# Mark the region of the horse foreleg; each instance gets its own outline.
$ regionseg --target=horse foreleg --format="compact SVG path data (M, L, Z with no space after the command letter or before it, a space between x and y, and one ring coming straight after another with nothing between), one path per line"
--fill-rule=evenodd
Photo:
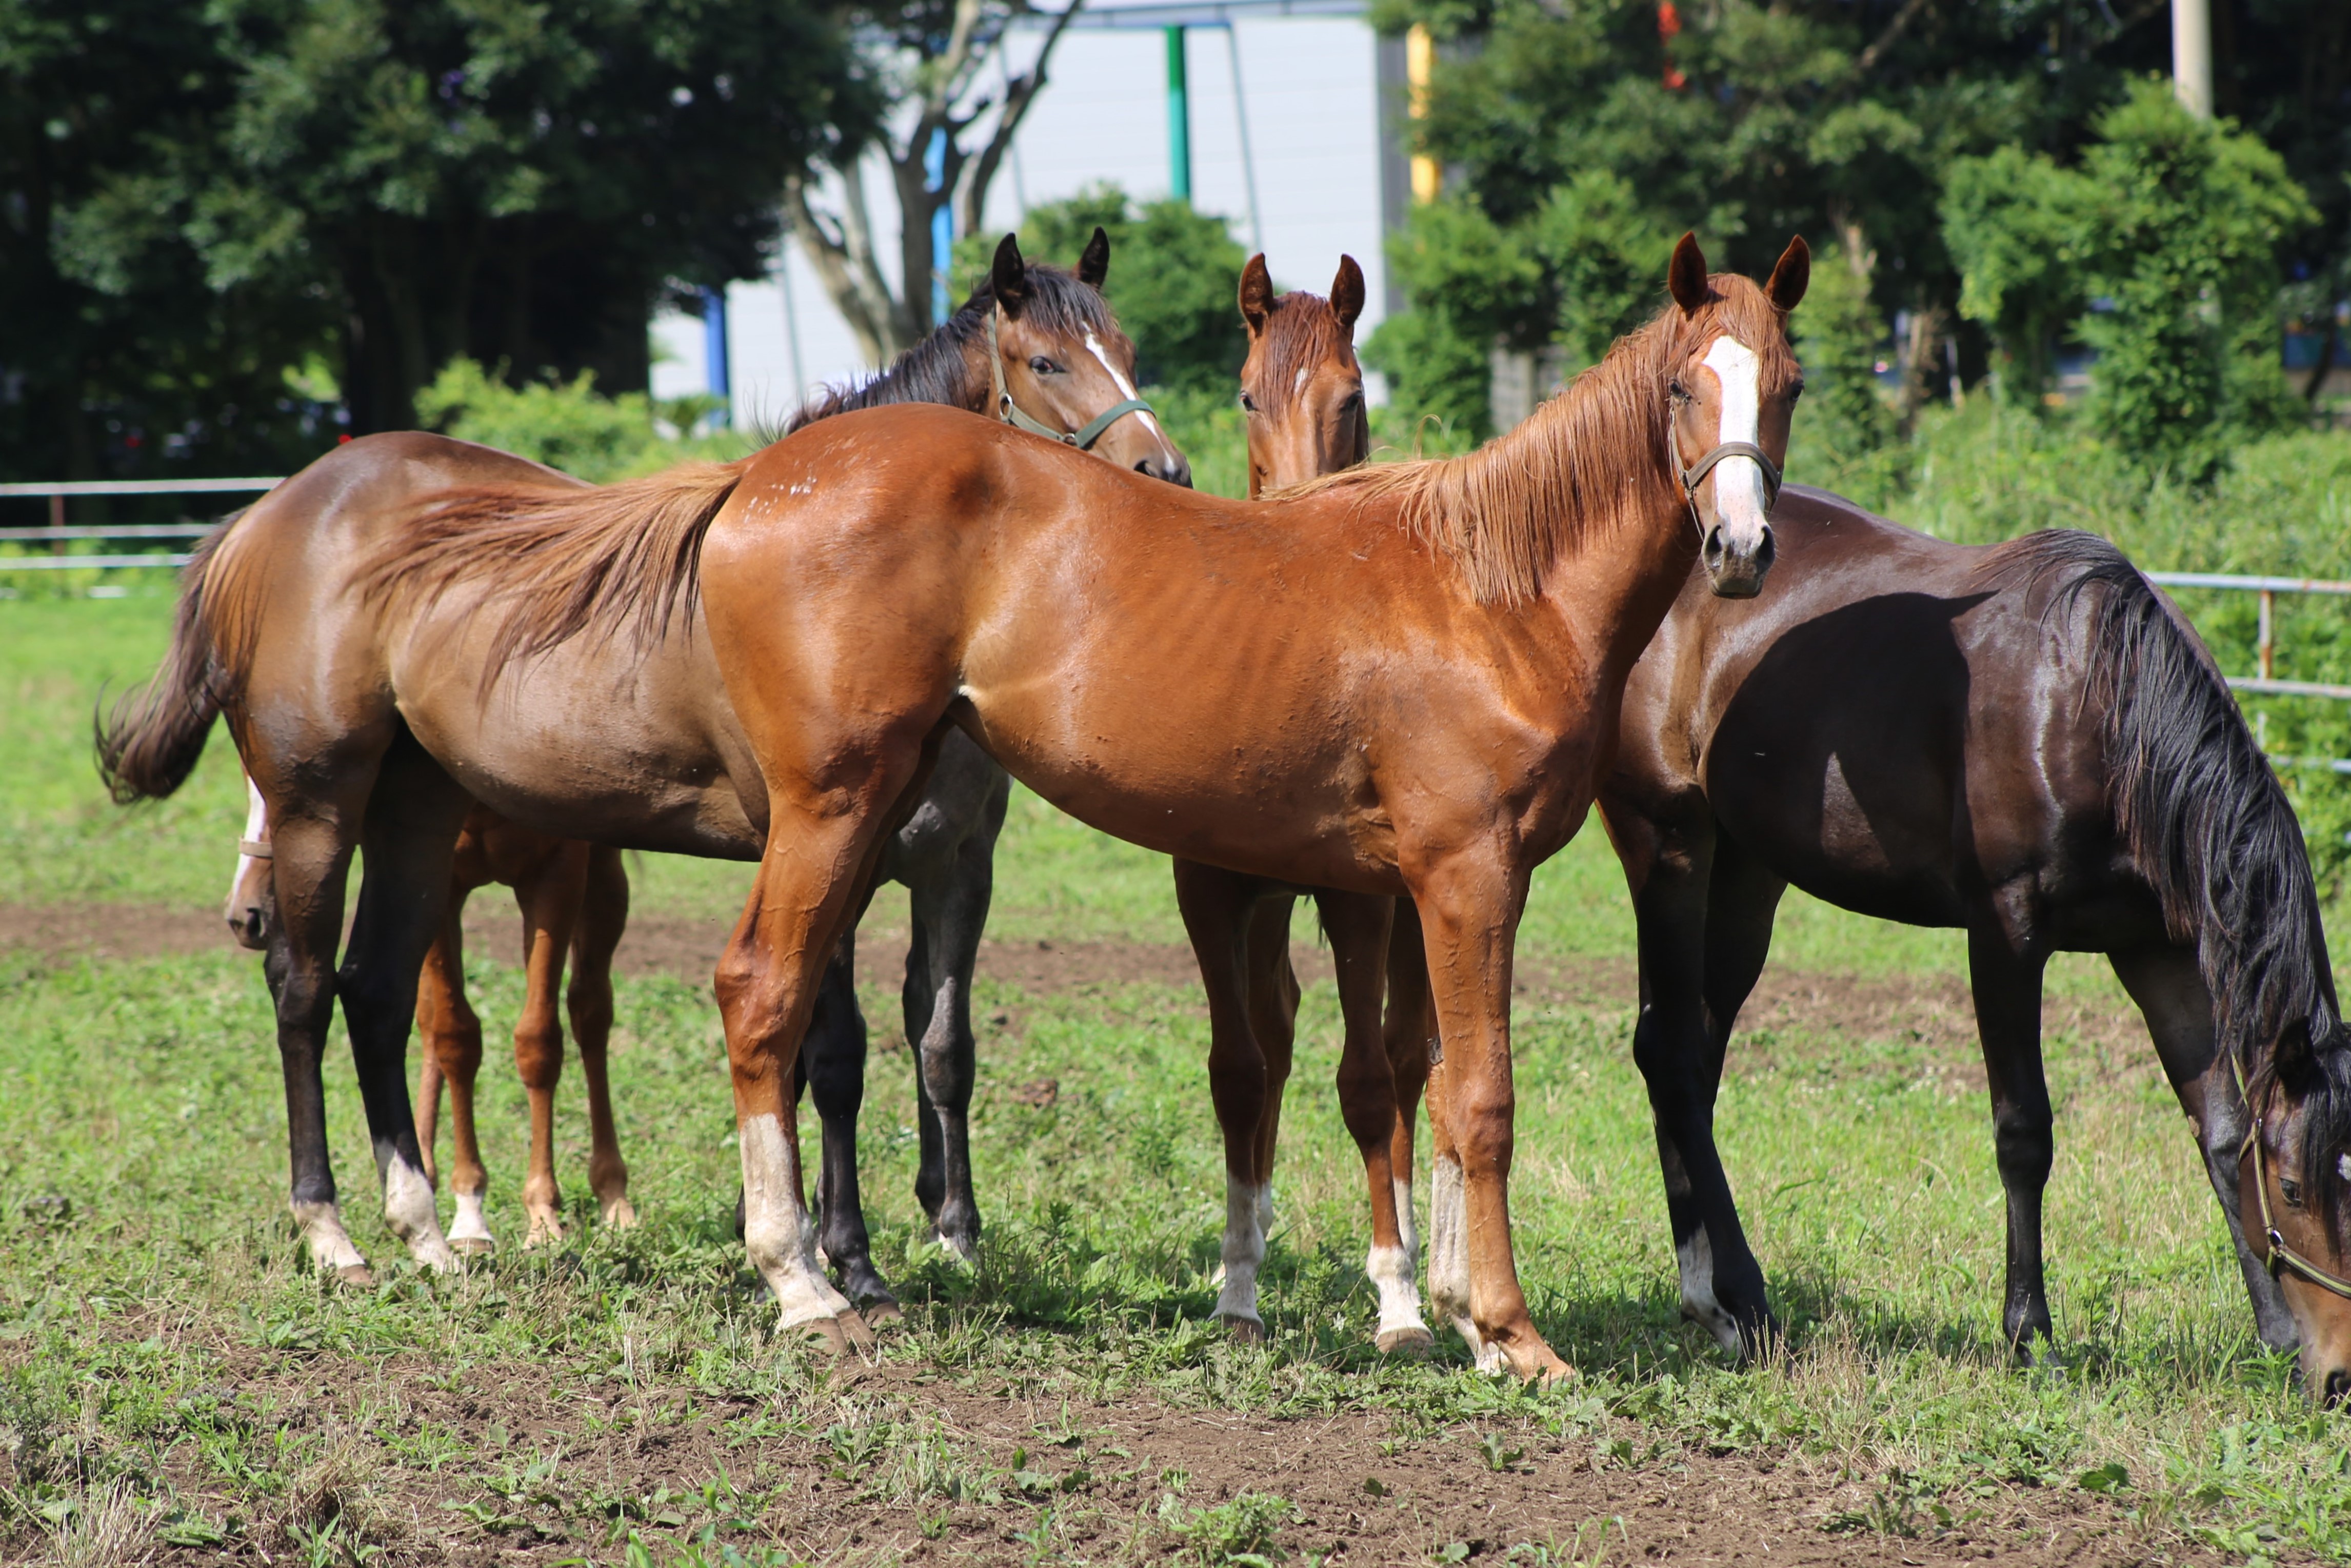
M869 1050L869 1033L856 999L853 971L854 931L845 934L826 967L799 1056L799 1079L810 1089L821 1126L820 1166L816 1195L818 1247L822 1260L835 1271L846 1294L873 1322L902 1316L894 1297L872 1264L859 1176L858 1129Z
M1997 1166L2006 1195L2006 1270L2003 1331L2017 1357L2030 1364L2035 1337L2054 1340L2044 1276L2042 1220L2043 1193L2053 1159L2053 1114L2045 1082L2040 1040L2042 959L2020 952L1999 918L1980 918L1970 929L1970 979L1993 1112Z
M1249 924L1256 903L1255 879L1179 859L1173 863L1178 903L1200 969L1209 1010L1211 1036L1208 1067L1213 1103L1223 1136L1228 1175L1226 1226L1220 1251L1222 1276L1217 1312L1238 1339L1259 1341L1264 1332L1258 1306L1258 1274L1264 1254L1264 1236L1258 1218L1264 1197L1257 1176L1259 1122L1267 1101L1265 1061L1249 1026L1245 971Z
M564 967L585 895L589 849L583 842L565 842L539 860L532 874L514 887L524 926L525 998L514 1035L515 1058L528 1103L531 1133L528 1173L522 1195L529 1224L525 1247L562 1242L561 1192L554 1167L554 1101L562 1069L564 1040L559 1002Z
M1382 1352L1423 1355L1435 1343L1421 1314L1413 1259L1405 1249L1392 1157L1396 1110L1393 1076L1382 1035L1381 1010L1385 950L1394 902L1390 897L1326 893L1317 894L1322 924L1333 951L1344 1030L1337 1087L1343 1120L1359 1146L1369 1190L1373 1236L1364 1268L1381 1301L1375 1343Z
M608 1081L608 1049L614 1011L611 975L614 955L625 928L629 906L629 883L620 851L601 844L590 850L582 899L573 941L571 977L566 997L572 1034L580 1057L590 1107L591 1140L589 1176L604 1224L619 1229L635 1226L636 1215L627 1195L628 1171L618 1145Z
M416 1014L421 1048L417 1113L421 1152L428 1179L439 1183L434 1159L440 1090L445 1082L450 1095L454 1147L449 1176L455 1209L447 1237L452 1249L461 1253L488 1253L496 1247L484 1210L487 1177L477 1145L475 1091L482 1053L482 1028L465 994L461 920L465 889L454 891L440 933L420 969Z
M2110 954L2110 963L2144 1016L2167 1075L2198 1137L2200 1157L2222 1210L2263 1343L2273 1350L2291 1350L2299 1345L2299 1329L2279 1285L2247 1240L2241 1208L2241 1168L2248 1121L2230 1061L2218 1046L2212 1001L2192 947L2156 946Z
M344 964L337 982L381 1184L386 1222L418 1262L439 1271L454 1270L458 1265L441 1231L432 1186L423 1174L403 1066L423 959L439 933L450 895L454 845L471 801L414 740L402 737L384 759L369 800L362 835L366 871Z
M1507 1366L1521 1377L1552 1380L1574 1375L1533 1326L1516 1270L1507 1190L1513 1153L1515 1107L1509 1020L1513 942L1525 893L1526 871L1499 846L1489 853L1455 853L1419 871L1412 892L1420 913L1444 1049L1437 1104L1458 1155L1460 1253L1467 1266L1468 1306L1480 1366ZM1437 1225L1446 1223L1442 1197L1433 1200Z
M1438 1035L1417 914L1409 897L1389 900L1393 910L1385 964L1386 1005L1382 1029L1384 1049L1389 1063L1395 1117L1390 1138L1390 1168L1402 1248L1408 1274L1418 1270L1419 1238L1414 1210L1415 1124L1428 1082Z
M1259 1227L1270 1236L1274 1216L1272 1184L1283 1095L1294 1062L1296 1019L1301 991L1290 956L1291 918L1296 900L1292 895L1276 894L1258 897L1249 915L1246 943L1245 975L1250 1030L1264 1058L1266 1084L1264 1109L1259 1119L1255 1174L1259 1191Z

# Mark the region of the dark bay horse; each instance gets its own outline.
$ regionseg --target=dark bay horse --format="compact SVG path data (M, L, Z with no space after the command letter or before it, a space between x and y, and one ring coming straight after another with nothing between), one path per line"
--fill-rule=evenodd
M266 956L288 1098L294 1211L317 1261L357 1260L341 1224L326 1146L319 1053L338 998L349 1027L391 1227L429 1267L454 1267L423 1167L402 1066L421 963L443 925L458 831L477 804L541 833L619 846L755 861L767 841L768 794L718 674L698 608L653 599L595 635L545 639L508 615L514 572L590 564L568 598L531 603L577 632L637 574L690 568L691 559L651 557L682 528L695 538L754 464L695 465L650 480L594 488L524 460L437 436L404 434L357 440L311 465L207 540L185 574L172 648L158 679L101 734L99 763L119 801L165 796L193 769L215 716L224 717L266 810L277 926ZM1185 460L1132 397L1132 349L1092 284L1054 268L1026 266L1008 237L985 284L908 380L946 385L955 359L988 380L992 409L1092 439L1094 455L1157 478L1186 478ZM836 1344L867 1332L849 1301L827 1286L821 1335ZM347 868L362 845L367 865L349 946L337 965ZM498 530L512 508L564 520L552 535ZM507 570L483 574L452 539L491 549ZM1099 275L1107 247L1099 236L1081 269ZM421 572L432 593L392 592Z
M483 653L559 662L570 647L660 632L695 610L764 795L765 853L716 979L736 1092L749 1252L791 1326L855 1339L863 1327L820 1269L803 1203L791 1083L825 966L872 884L883 843L952 727L1081 821L1152 848L1294 884L1416 900L1451 1083L1442 1101L1461 1160L1468 1307L1485 1354L1528 1376L1567 1372L1530 1321L1512 1260L1507 1199L1513 1108L1508 1028L1511 946L1530 872L1581 825L1613 743L1623 680L1698 558L1720 591L1752 594L1771 559L1766 480L1784 446L1798 380L1784 326L1809 268L1798 241L1766 286L1708 274L1694 240L1684 238L1667 273L1672 305L1519 430L1465 458L1353 471L1275 504L1199 497L954 411L904 405L823 421L740 465L722 494L688 471L621 514L522 493L435 515L437 549L387 559L371 585L392 617L483 640ZM1368 1176L1392 1128L1383 1117L1364 1151Z
M2280 1348L2300 1340L2307 1385L2333 1399L2351 1389L2351 1303L2344 1301L2343 1186L2351 1179L2351 1047L2336 1003L2313 878L2293 810L2194 631L2120 554L2093 535L2053 531L1985 549L1949 545L1897 527L1823 492L1789 487L1773 517L1783 565L1758 599L1720 601L1693 575L1630 677L1617 755L1599 802L1631 887L1639 929L1640 1009L1635 1049L1653 1104L1685 1310L1734 1352L1752 1349L1774 1323L1712 1136L1713 1108L1730 1030L1765 961L1779 897L1791 883L1837 906L1908 924L1964 928L2007 1205L2005 1333L2021 1353L2052 1329L2043 1270L2042 1198L2053 1152L2040 1042L2042 968L2053 951L2104 952L2143 1014L2225 1215L2263 1341Z

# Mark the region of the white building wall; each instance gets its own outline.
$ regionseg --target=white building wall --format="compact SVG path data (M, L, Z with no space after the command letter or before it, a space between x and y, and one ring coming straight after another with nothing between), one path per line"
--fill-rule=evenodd
M1196 27L1186 31L1194 204L1228 219L1244 247L1265 250L1277 285L1327 292L1341 253L1352 254L1366 272L1368 300L1358 340L1378 321L1385 294L1374 33L1360 18L1288 17L1234 24L1264 238L1251 231L1235 103L1232 48L1221 28ZM1049 84L1031 109L987 199L989 227L1017 227L1026 204L1062 198L1096 181L1116 182L1139 199L1165 196L1171 187L1164 36L1159 30L1071 30L1057 47ZM786 259L791 308L788 323L785 285L777 278L730 286L728 333L736 423L778 422L816 386L872 373L806 259L793 245ZM707 386L702 321L668 313L655 320L654 394L675 397ZM876 222L895 223L896 207L886 180L869 170L866 183ZM895 234L875 236L894 277ZM1036 34L1015 35L1016 58L1034 51ZM1108 291L1115 304L1118 276L1115 256Z

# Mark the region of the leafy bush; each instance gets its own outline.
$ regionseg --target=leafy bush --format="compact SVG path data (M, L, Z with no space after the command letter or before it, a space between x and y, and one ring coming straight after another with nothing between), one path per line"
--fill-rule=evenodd
M570 382L550 381L507 386L469 358L452 361L415 398L418 423L461 439L508 451L599 484L650 472L694 456L737 456L752 444L731 432L697 439L667 439L656 427L654 404L645 394L632 392L609 397L595 392L593 372L583 372ZM674 428L689 429L712 409L715 400L697 396L665 404L662 411Z

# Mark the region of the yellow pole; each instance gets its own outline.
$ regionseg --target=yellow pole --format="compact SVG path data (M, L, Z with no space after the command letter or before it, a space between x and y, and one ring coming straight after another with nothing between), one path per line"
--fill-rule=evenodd
M1426 118L1428 89L1435 55L1434 40L1425 26L1416 25L1409 30L1405 43L1409 116L1416 121ZM1416 152L1410 159L1410 185L1416 204L1435 201L1441 186L1441 171L1436 160Z

